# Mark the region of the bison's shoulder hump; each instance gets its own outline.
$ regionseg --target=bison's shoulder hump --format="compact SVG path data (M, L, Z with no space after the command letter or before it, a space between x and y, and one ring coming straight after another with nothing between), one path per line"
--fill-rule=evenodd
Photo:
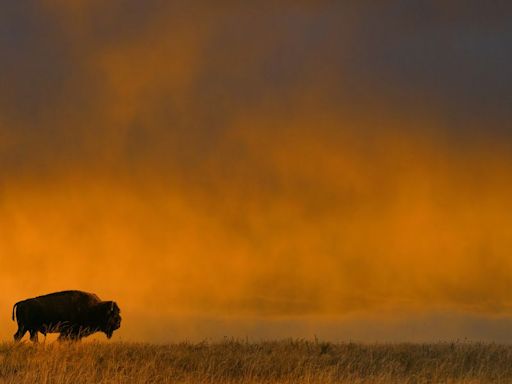
M69 299L75 301L81 301L83 300L91 302L99 302L101 301L97 295L93 293L86 292L78 290L68 290L64 291L60 291L36 297L36 299Z

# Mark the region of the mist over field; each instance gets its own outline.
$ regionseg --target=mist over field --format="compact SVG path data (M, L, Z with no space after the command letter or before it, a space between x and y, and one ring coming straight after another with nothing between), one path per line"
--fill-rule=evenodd
M9 340L16 329L10 319L12 306L18 300L63 289L83 289L120 304L124 322L115 339L157 342L230 337L269 339L292 337L372 341L429 341L463 339L510 342L512 295L512 147L509 103L512 28L509 3L414 1L389 4L313 2L208 5L200 2L129 1L45 1L7 2L0 6L0 315L0 339Z

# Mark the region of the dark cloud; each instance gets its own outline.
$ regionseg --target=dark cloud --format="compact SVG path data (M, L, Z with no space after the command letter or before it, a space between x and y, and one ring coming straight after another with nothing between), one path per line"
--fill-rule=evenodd
M71 42L67 40L63 32L56 25L56 20L50 16L38 2L3 3L0 19L1 30L0 49L2 53L2 58L0 70L2 83L1 108L3 117L10 116L15 119L25 120L34 122L48 109L55 109L63 100L63 90L71 75L73 65L71 56L70 47Z
M450 131L504 132L509 112L509 97L512 32L507 3L482 4L475 2L447 5L441 2L405 1L376 5L364 2L357 5L340 5L332 2L247 6L225 4L214 8L198 2L182 5L155 0L147 2L80 2L75 5L60 3L45 5L39 2L7 3L2 5L0 49L2 53L0 107L6 135L19 144L2 155L12 165L34 157L42 163L98 155L118 136L109 134L114 130L126 131L127 155L138 157L132 134L145 137L139 145L142 158L147 143L172 145L175 153L182 153L181 161L188 163L198 154L208 152L222 136L234 115L272 104L284 114L292 114L299 107L298 98L309 93L327 108L334 110L359 110L370 113L386 108L396 115L432 114L450 118L442 129ZM123 82L138 82L130 92L136 92L131 107L115 90L121 83L111 84L109 78L117 72L115 66L103 72L100 62L111 55L117 55L119 72L128 77ZM122 122L113 122L106 116L117 104L133 109L133 117ZM176 73L174 77L186 79L179 89L165 80L174 65L195 67L190 73ZM27 153L20 153L20 147L27 147ZM113 89L112 99L104 99Z
M486 4L472 2L459 6L442 5L438 2L398 2L384 8L361 24L361 34L353 41L357 46L352 68L359 81L377 89L384 88L384 92L415 102L434 105L447 115L454 115L464 120L493 121L496 115L502 118L509 115L510 96L507 90L512 82L511 74L507 69L512 61L512 54L508 48L512 42L512 29L509 16L511 6L504 4Z
M95 82L82 57L78 55L75 46L78 42L74 41L71 34L61 26L58 19L39 2L2 3L0 15L0 49L2 56L0 63L0 81L2 88L0 95L0 133L5 143L1 153L2 173L39 172L58 167L64 162L73 162L82 155L84 143L84 122L91 119L87 115L91 113L94 102Z

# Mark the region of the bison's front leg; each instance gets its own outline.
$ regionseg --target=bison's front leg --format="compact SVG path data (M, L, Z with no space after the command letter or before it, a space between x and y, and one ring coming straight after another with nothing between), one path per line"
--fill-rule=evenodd
M38 343L38 331L36 330L29 330L30 334L30 340L35 343Z

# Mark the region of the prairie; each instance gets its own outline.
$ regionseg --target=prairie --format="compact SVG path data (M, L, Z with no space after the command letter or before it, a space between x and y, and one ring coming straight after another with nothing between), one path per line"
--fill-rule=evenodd
M117 342L49 343L31 344L27 342L18 344L7 342L0 344L0 383L198 383L469 383L512 383L512 346L463 342L450 343L444 342L429 344L380 344L332 343L298 340L269 341L256 343L233 340L226 340L221 342L181 343L161 345Z

